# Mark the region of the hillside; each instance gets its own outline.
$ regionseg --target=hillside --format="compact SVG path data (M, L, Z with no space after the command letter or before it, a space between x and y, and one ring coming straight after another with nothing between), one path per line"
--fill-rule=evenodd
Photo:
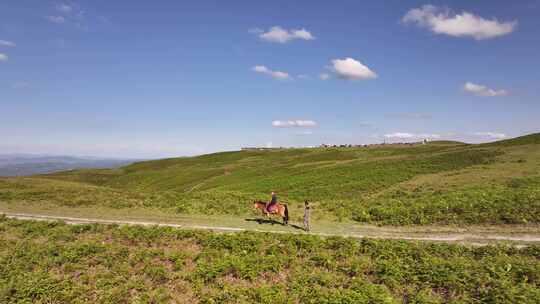
M16 204L33 202L54 206L90 206L121 209L126 208L154 208L178 214L226 214L241 215L250 213L251 201L258 199L267 200L271 190L277 191L280 199L288 203L295 217L302 215L302 201L313 201L315 218L341 221L349 220L387 224L511 223L509 224L540 222L540 133L489 144L471 145L455 142L436 142L425 145L390 145L374 147L294 149L226 152L186 158L175 158L135 163L118 169L92 170L76 170L24 178L0 178L0 201Z
M533 133L535 134L531 134L515 138L504 140L499 141L491 143L485 144L483 145L490 146L488 145L497 146L506 146L519 145L540 144L540 133Z

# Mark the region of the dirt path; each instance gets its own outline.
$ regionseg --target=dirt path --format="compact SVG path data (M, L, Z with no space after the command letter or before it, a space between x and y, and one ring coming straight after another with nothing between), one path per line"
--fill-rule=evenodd
M365 226L367 227L354 229L349 232L343 233L334 233L314 232L309 234L321 236L338 236L358 238L396 239L418 241L425 241L455 243L474 245L485 245L503 242L518 246L524 246L540 243L540 233L536 232L520 232L504 231L506 232L485 230L472 231L468 230L454 231L450 230L442 231L433 231L429 228L416 227L415 230L410 230L400 229L396 227L381 227ZM92 223L107 224L153 226L163 226L184 229L199 229L216 231L221 232L233 232L252 231L276 233L284 233L307 234L303 231L267 230L248 228L187 224L152 221L134 220L106 219L79 217L73 217L27 213L22 213L0 212L2 214L9 218L24 220L57 221L61 221L71 224L88 224Z

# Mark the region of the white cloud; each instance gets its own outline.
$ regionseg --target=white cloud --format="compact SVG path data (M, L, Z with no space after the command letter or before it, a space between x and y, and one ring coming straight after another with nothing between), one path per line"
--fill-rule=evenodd
M294 38L296 38L306 40L314 40L315 38L311 33L303 28L299 30L293 30L291 31Z
M347 58L343 59L332 59L332 67L338 78L350 80L369 79L373 79L378 77L376 73L371 70L366 66L359 61L352 58Z
M67 20L62 16L46 16L45 18L50 22L58 24L61 24L65 22Z
M86 32L89 28L87 14L85 10L78 4L74 2L70 1L65 1L54 5L54 12L44 18L46 18L50 22L58 24L67 24L76 27ZM109 19L104 16L98 16L92 16L92 19L102 24L110 24Z
M0 46L5 47L15 47L16 45L15 43L10 41L4 40L0 40Z
M395 133L385 134L385 137L388 138L395 138L406 139L415 137L414 134L410 133L402 132L397 132Z
M273 121L272 122L272 126L275 127L286 127L284 128L291 127L313 127L318 126L316 122L312 120L275 120Z
M472 135L474 135L478 136L491 138L496 139L502 139L507 137L507 135L503 133L489 132L477 132Z
M447 9L441 9L432 5L425 5L421 7L409 10L401 20L405 23L414 23L421 27L427 28L437 34L444 34L456 37L472 37L477 40L488 39L508 34L515 30L518 21L504 22L500 22L496 19L488 20L465 11L460 14L451 16Z
M331 76L327 73L321 73L320 75L319 73L319 78L322 80L328 80L330 77Z
M309 79L310 77L309 75L305 74L299 74L297 77L297 78L302 79Z
M64 3L56 5L56 9L62 12L62 13L69 14L72 12L73 8L72 6Z
M314 40L315 38L310 32L303 28L301 29L296 29L288 30L283 28L279 26L275 26L270 28L267 32L265 32L257 28L250 30L250 33L258 34L259 37L264 40L270 42L281 43L285 43L295 39L310 40Z
M437 134L416 134L417 139L418 138L433 139L437 139L441 138L441 135Z
M495 90L487 87L483 85L475 84L470 82L466 82L463 87L463 90L469 93L479 96L488 97L503 96L508 95L507 91L502 89L500 90Z
M269 69L265 66L259 65L252 67L252 71L259 73L266 74L276 79L282 80L291 79L291 77L288 73L280 71L274 71Z
M8 61L8 56L4 54L0 53L0 62L3 62Z
M397 132L393 133L383 135L387 138L392 139L439 139L441 136L438 134L419 134L404 132Z

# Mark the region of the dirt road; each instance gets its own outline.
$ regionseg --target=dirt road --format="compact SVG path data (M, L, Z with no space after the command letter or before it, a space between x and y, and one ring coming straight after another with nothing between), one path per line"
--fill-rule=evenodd
M393 239L456 243L474 245L485 245L504 242L517 246L525 246L533 244L540 244L540 233L536 232L517 232L507 231L507 232L483 230L484 231L467 231L459 230L453 231L450 229L443 231L434 231L428 227L427 228L417 227L413 230L406 230L395 227L379 227L367 226L364 228L358 228L346 233L328 233L317 231L309 234L321 236L339 236L357 238L370 238ZM201 225L135 220L107 219L76 217L23 213L18 213L0 212L9 218L24 220L57 221L62 221L69 224L89 224L93 223L106 224L131 225L152 226L164 226L185 229L201 229L222 232L231 232L254 231L276 233L290 233L303 234L307 233L300 230L296 231L272 230L264 229Z

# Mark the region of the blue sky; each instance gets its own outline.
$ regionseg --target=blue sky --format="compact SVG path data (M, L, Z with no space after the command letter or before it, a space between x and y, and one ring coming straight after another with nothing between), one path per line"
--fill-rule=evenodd
M189 155L236 149L242 146L305 146L326 143L367 143L420 140L426 138L483 142L540 131L540 1L158 1L42 1L18 0L3 2L0 9L0 154L13 152L127 157L157 157Z

